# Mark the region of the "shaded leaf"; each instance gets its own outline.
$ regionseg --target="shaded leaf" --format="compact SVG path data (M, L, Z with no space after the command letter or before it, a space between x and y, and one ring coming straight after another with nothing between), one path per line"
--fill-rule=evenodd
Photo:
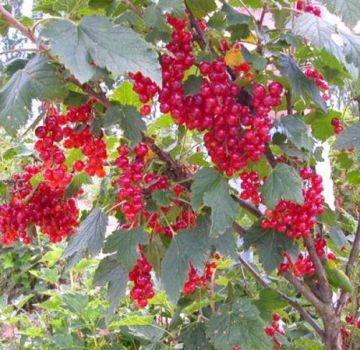
M194 16L198 18L202 18L209 14L211 12L216 10L217 6L215 0L186 0L186 3L191 12Z
M261 228L259 224L254 224L248 231L244 238L244 249L249 249L253 245L264 269L269 273L276 269L283 260L281 253L285 251L293 255L295 255L298 249L298 247L296 243L285 235L274 230L265 230Z
M17 71L0 91L0 125L4 127L9 134L14 135L19 131L20 127L26 123L31 113L31 103L33 99L50 102L58 98L63 98L66 94L63 85L55 74L55 70L48 62L47 58L41 55L37 55L28 62L24 68Z
M340 227L336 225L333 225L329 231L329 234L332 240L333 240L337 247L341 248L346 246L349 244L344 233Z
M185 80L184 85L185 96L194 95L195 93L199 93L200 90L203 82L203 79L200 77L193 75L191 75Z
M67 187L65 191L65 193L66 197L70 198L74 196L79 190L82 186L88 184L92 184L92 180L90 176L86 175L83 171L74 175L70 183Z
M112 253L116 252L118 261L129 271L133 268L137 260L140 256L138 249L139 244L148 244L148 237L143 228L139 227L131 230L118 230L113 232L112 235L107 238L104 249L104 253Z
M96 269L93 281L93 286L103 286L108 284L107 298L110 304L109 311L111 314L118 304L120 299L125 295L128 278L128 272L124 270L120 263L113 254L106 257L100 261L98 268Z
M272 349L272 344L270 339L263 330L264 324L260 317L259 312L255 306L246 298L240 298L235 303L222 305L218 308L217 312L212 315L207 325L207 334L214 344L217 349L226 350L231 350L235 346L240 345L242 350L261 350Z
M63 253L63 258L70 258L70 265L75 265L87 252L92 256L96 256L101 250L103 246L106 228L108 222L108 218L100 208L94 208L81 224L79 228L76 233L72 236L68 244Z
M280 309L288 305L288 303L282 299L281 298L278 293L274 290L269 288L265 288L260 290L258 300L254 301L254 303L259 310L262 318L267 321L271 321L275 310Z
M299 175L296 170L292 167L288 165L280 163L275 168L269 176L267 180L263 185L260 190L265 203L269 208L273 209L276 205L281 199L287 200L301 204L303 204L302 181Z
M304 98L308 98L314 101L319 107L325 111L327 108L325 103L320 94L320 92L314 81L311 80L306 77L297 64L294 59L288 56L281 54L279 58L279 67L280 71L283 76L288 78L291 87L295 97L303 96Z
M340 150L346 149L350 149L354 148L355 149L357 153L358 162L360 165L360 122L358 122L345 130L337 137L335 145L335 149Z
M183 342L184 349L189 350L211 350L212 348L210 343L208 342L205 330L205 326L204 323L200 323L196 322L188 327L184 328L180 335L179 340Z

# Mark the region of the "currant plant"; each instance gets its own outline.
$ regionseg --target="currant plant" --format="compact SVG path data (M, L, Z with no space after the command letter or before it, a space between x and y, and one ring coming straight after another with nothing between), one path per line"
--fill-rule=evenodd
M108 349L115 343L122 349L212 349L231 350L282 349L356 349L360 347L360 276L359 271L360 226L359 165L360 139L359 34L360 10L356 0L307 1L209 0L150 1L36 0L32 18L15 16L10 5L0 5L0 35L10 37L14 31L25 38L27 45L0 52L16 54L14 60L4 60L0 98L0 126L16 146L0 151L5 170L0 179L0 225L1 251L17 246L31 250L35 245L43 253L41 243L63 249L62 256L55 259L62 271L46 272L48 287L72 292L55 299L53 291L32 303L33 294L22 304L40 314L53 311L43 322L70 308L75 317L64 314L64 323L49 321L49 341L43 341L41 347L66 349L72 341L80 348ZM67 324L72 337L59 346L55 336L62 337ZM83 282L75 281L73 274L81 270ZM21 347L39 347L27 339ZM78 329L73 319L83 320ZM44 272L32 272L38 278Z

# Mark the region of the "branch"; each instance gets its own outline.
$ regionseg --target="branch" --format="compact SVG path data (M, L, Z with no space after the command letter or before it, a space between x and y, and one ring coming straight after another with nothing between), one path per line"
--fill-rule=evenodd
M207 46L203 31L202 30L199 25L198 21L194 16L188 6L186 5L187 10L189 14L190 22L191 26L195 31L197 35L196 36L196 40L202 50L206 51L207 47Z
M141 9L136 6L129 0L122 0L121 2L130 9L136 14L140 17L144 16L143 15L143 13L142 9Z
M319 257L316 252L313 239L311 235L307 235L309 236L304 237L304 243L307 250L314 265L319 281L320 289L323 300L327 303L331 304L332 300L332 293L327 277L325 270Z
M249 203L239 198L235 195L232 195L233 200L237 202L240 206L258 218L262 216L263 215L261 211L257 208Z
M262 12L259 20L257 24L258 24L258 28L261 30L262 25L266 14L268 10L268 3L266 0L263 5Z
M301 305L291 298L279 290L271 288L270 284L265 281L256 271L252 266L239 255L238 254L238 258L240 262L253 276L260 284L266 288L272 289L274 291L284 300L288 302L291 306L299 312L306 322L308 322L314 329L318 335L322 338L324 337L324 333L318 324L311 316Z
M285 94L286 100L287 113L288 115L292 115L293 113L292 99L292 95L290 90L287 90Z
M9 54L11 54L17 52L25 52L30 51L32 52L37 51L41 51L37 48L20 48L16 49L7 50L0 52L0 55Z
M275 168L277 164L276 159L270 148L269 144L266 144L265 147L265 152L264 154L267 160L271 167L271 168Z

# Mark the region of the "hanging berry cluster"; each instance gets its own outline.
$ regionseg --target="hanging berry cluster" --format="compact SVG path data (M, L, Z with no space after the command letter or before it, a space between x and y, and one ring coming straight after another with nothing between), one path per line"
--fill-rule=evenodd
M188 278L184 285L182 292L185 295L190 295L194 293L197 287L206 288L208 282L213 276L217 267L216 260L220 259L220 255L216 253L214 256L215 261L207 261L205 264L204 271L203 275L200 276L191 262L189 263Z
M337 118L333 118L331 121L331 125L333 126L335 134L339 134L343 131L343 127L340 120Z
M133 269L129 274L129 280L133 282L134 285L130 292L130 299L135 300L138 307L143 308L148 305L148 300L154 297L155 294L153 289L153 285L151 279L151 273L152 267L143 253L141 251L141 257L137 261ZM141 246L139 249L141 250Z
M159 94L160 109L161 113L170 113L177 124L184 125L191 130L195 129L204 132L204 142L211 158L218 168L230 176L248 164L249 161L257 161L264 152L266 143L270 141L270 135L271 121L268 115L272 107L280 106L283 89L281 84L277 82L270 83L268 89L259 84L254 86L252 90L253 96L250 107L239 102L239 97L243 91L232 80L223 58L219 58L211 63L204 61L198 65L203 80L200 92L190 96L186 96L183 83L185 72L194 65L195 59L192 50L192 33L186 30L187 20L168 16L168 23L173 27L172 40L166 47L173 55L163 54L161 60L163 87ZM145 79L138 73L132 76L135 82L134 89L143 101L147 101L154 96L155 90L152 82Z
M261 225L263 229L273 229L287 235L288 237L297 239L308 236L316 223L316 216L323 213L324 198L321 193L323 189L321 176L316 174L310 168L305 168L300 171L300 175L304 181L304 187L303 191L304 203L303 205L285 200L280 200L276 207L272 210L267 209L265 214L266 216Z
M282 346L281 342L276 338L276 334L285 335L284 331L280 326L281 317L278 313L274 313L272 316L272 321L271 325L264 328L265 333L270 337L272 338L275 350L280 350Z
M311 64L307 64L306 67L305 73L304 73L306 77L314 81L316 85L320 90L322 93L322 97L324 101L325 101L329 100L329 96L328 93L329 87L325 80L323 76L317 69L313 68Z
M240 194L240 198L244 200L251 200L251 202L255 205L259 205L261 202L261 196L258 190L261 184L259 178L259 174L255 172L248 172L244 171L240 174L241 184L241 188L242 190Z
M41 232L49 236L49 240L54 243L60 241L65 237L73 233L78 225L78 210L74 198L66 198L64 194L64 187L52 186L51 182L41 182L34 190L31 181L33 177L42 171L38 166L25 166L25 171L21 174L14 175L12 184L9 189L11 196L9 204L4 204L0 206L0 230L2 233L1 241L6 247L20 238L26 245L31 242L35 226L39 227Z
M311 3L311 1L298 0L296 3L296 8L297 10L309 13L311 13L316 16L320 17L321 15L321 11L320 7L316 6Z

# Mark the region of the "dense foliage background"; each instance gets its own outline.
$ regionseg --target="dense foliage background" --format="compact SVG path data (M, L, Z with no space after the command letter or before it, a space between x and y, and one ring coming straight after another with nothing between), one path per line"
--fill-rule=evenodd
M290 349L360 349L360 272L359 268L360 224L359 158L360 146L360 37L357 33L360 11L358 0L291 1L229 0L158 0L39 0L32 2L9 0L0 4L0 135L0 340L3 349L216 349L223 350Z

